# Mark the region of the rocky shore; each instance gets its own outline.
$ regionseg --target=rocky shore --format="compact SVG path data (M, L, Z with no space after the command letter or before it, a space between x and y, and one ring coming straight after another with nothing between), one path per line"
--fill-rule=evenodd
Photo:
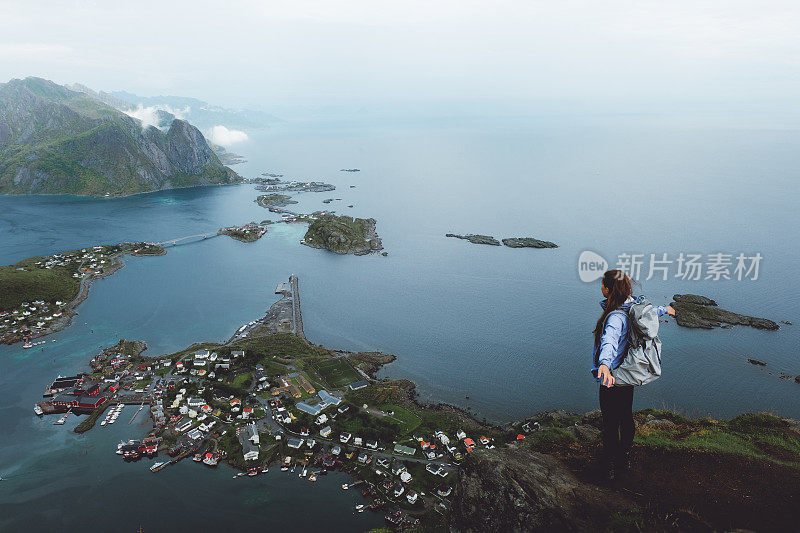
M690 294L683 295L675 293L672 304L676 311L676 322L681 326L689 328L700 328L707 329L731 327L735 325L741 325L766 330L779 330L779 324L771 320L743 315L719 308L716 301L703 296Z

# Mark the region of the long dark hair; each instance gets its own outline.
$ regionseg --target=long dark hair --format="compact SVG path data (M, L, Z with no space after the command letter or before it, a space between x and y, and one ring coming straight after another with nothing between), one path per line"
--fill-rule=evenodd
M598 320L595 327L594 332L595 345L599 345L605 326L605 321L609 314L619 308L632 294L632 283L630 278L621 270L609 270L604 273L602 280L602 284L609 292L606 302L606 306Z

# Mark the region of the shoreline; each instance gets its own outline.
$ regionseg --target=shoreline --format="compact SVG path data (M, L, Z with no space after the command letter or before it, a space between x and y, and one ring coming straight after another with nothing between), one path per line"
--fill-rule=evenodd
M129 251L121 251L109 256L111 264L99 274L92 274L81 278L77 295L62 307L62 315L50 324L47 328L24 335L9 333L0 338L0 343L10 345L41 338L62 331L71 325L73 318L78 314L77 307L87 299L93 283L111 276L125 267L123 259L127 254L136 257L162 256L167 254L166 248L160 247L155 253L145 253Z
M197 188L220 187L248 184L243 177L241 181L230 183L211 184L203 185L196 185L173 187L149 191L145 191L121 195L92 195L88 194L84 195L60 193L0 193L0 197L20 197L33 196L54 197L59 196L71 198L82 199L90 198L95 199L119 199L142 195L155 194L175 190L181 190Z

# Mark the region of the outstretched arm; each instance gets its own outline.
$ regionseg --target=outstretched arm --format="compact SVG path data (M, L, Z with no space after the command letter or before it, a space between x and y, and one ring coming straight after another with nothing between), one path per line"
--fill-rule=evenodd
M676 313L675 309L671 306L658 306L657 309L658 314L659 318L665 314L667 314L670 316L674 317Z

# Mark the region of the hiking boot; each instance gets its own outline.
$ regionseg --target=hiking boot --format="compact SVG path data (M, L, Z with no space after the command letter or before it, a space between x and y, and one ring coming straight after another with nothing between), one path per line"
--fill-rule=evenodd
M617 477L615 465L613 461L609 461L605 467L603 473L603 477L605 481L609 482L613 482Z
M632 463L630 451L629 451L622 454L619 458L617 462L617 467L620 472L627 472L631 470Z

